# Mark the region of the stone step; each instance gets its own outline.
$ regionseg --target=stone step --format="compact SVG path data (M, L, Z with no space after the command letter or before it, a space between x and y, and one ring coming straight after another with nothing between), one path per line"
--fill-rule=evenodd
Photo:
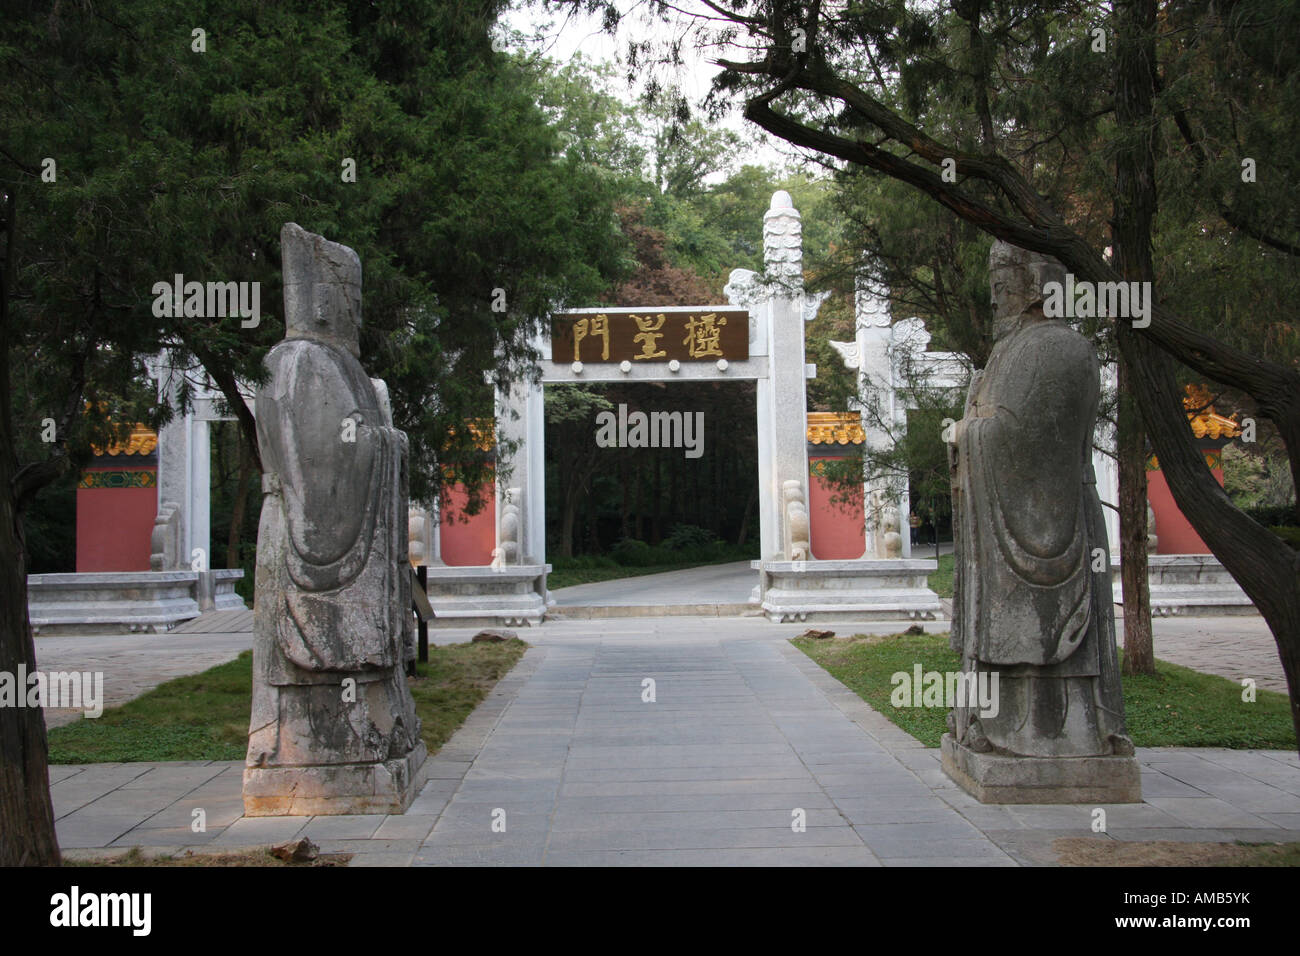
M556 605L547 609L547 619L577 620L609 618L684 616L728 617L761 615L761 610L755 605L747 603L725 603L721 604L629 605L579 606Z

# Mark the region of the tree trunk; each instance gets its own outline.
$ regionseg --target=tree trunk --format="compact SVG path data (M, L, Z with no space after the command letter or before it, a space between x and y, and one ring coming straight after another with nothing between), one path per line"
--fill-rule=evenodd
M631 492L628 473L628 458L626 450L619 450L619 475L621 491L620 532L621 538L629 538L631 529L630 522L630 496Z
M659 455L655 455L652 459L653 465L653 477L651 491L652 502L651 543L657 545L662 539L661 496L661 463Z
M712 506L710 512L710 522L709 527L715 536L720 536L722 525L723 510L721 504L725 499L723 495L724 486L723 473L724 463L716 452L710 462L712 482Z
M227 556L226 567L233 569L242 567L240 551L240 543L253 467L252 458L247 447L242 431L237 431L238 451L238 480L235 498L233 503L230 527L227 544Z
M635 540L644 540L644 475L643 458L639 453L635 458Z
M668 501L673 510L674 517L682 514L680 503L681 499L679 489L684 490L684 485L678 483L681 476L681 467L679 461L674 458L670 458L667 467L668 475Z
M15 706L0 708L0 821L0 866L52 866L60 863L49 787L47 739L43 713L40 707ZM8 491L13 470L11 455L4 453L0 473L0 555L0 671L16 676L20 670L31 675L37 665L27 606L26 561L21 522L13 497ZM0 439L6 443L6 453L12 446L7 432ZM27 695L27 685L16 687L18 695Z
M757 488L752 486L747 497L745 507L743 511L736 543L738 548L743 547L746 541L752 514L757 498Z
M598 522L599 514L598 503L594 493L588 493L585 497L585 503L587 527L587 554L598 554L600 550L598 531Z
M1155 83L1155 0L1132 0L1120 15L1122 25L1117 53L1117 118L1123 134L1116 162L1116 183L1112 229L1115 266L1126 281L1152 282L1155 276L1151 250L1151 230L1157 206L1155 175L1156 122L1151 109ZM1125 644L1124 674L1154 674L1154 662L1146 552L1146 518L1145 427L1130 392L1131 366L1127 355L1118 364L1117 446L1120 476L1120 525Z
M14 193L6 194L2 225L5 237L4 259L0 263L0 670L16 676L20 668L29 674L36 670L37 664L28 611L25 545L18 502L13 491L17 464L12 421L9 367L9 299L14 273ZM48 776L48 750L43 711L35 706L0 707L0 866L57 866L60 862ZM25 695L27 688L21 685L16 692Z
M1129 394L1128 373L1122 361L1118 365L1118 383L1117 448L1119 471L1119 499L1121 575L1123 598L1124 650L1123 674L1155 674L1146 541L1147 537L1146 520L1148 502L1146 463L1146 432L1135 404Z
M560 534L560 556L568 558L573 557L573 537L578 497L572 486L565 489Z
M693 515L691 523L698 527L703 525L704 521L703 506L704 508L703 496L701 492L701 469L697 466L690 468L690 477L692 492Z

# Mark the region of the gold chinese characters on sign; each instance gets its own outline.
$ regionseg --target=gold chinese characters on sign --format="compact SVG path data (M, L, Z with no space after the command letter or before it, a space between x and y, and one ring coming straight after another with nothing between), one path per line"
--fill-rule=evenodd
M743 360L748 358L749 330L748 311L735 309L704 309L685 311L664 311L648 308L609 310L593 313L563 313L553 316L552 337L552 360L557 363L645 362Z

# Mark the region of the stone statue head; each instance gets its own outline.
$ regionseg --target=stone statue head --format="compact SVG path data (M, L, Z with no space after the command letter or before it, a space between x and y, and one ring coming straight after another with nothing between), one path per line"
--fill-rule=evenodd
M342 347L359 357L359 332L361 324L361 262L355 250L330 241L291 222L285 224L281 231L282 269L287 338L310 338L323 340Z
M1022 316L1040 307L1045 298L1044 286L1050 281L1064 282L1065 269L1055 258L1021 249L1002 240L994 240L989 254L989 278L995 322L994 337L999 339L1018 324Z

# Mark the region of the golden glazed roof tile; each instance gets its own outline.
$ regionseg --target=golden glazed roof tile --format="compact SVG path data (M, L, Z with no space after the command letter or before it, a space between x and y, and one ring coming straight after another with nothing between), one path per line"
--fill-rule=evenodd
M813 445L828 444L846 445L851 444L862 444L865 440L865 431L861 423L860 412L808 412L807 417L807 441Z
M158 436L155 431L142 424L137 423L128 437L122 442L114 442L105 447L91 447L94 454L101 456L146 456L152 454L157 450Z
M1194 436L1198 439L1208 437L1213 439L1237 437L1240 433L1240 425L1233 419L1217 414L1211 402L1212 396L1208 388L1202 385L1190 384L1184 387L1187 394L1183 401Z

